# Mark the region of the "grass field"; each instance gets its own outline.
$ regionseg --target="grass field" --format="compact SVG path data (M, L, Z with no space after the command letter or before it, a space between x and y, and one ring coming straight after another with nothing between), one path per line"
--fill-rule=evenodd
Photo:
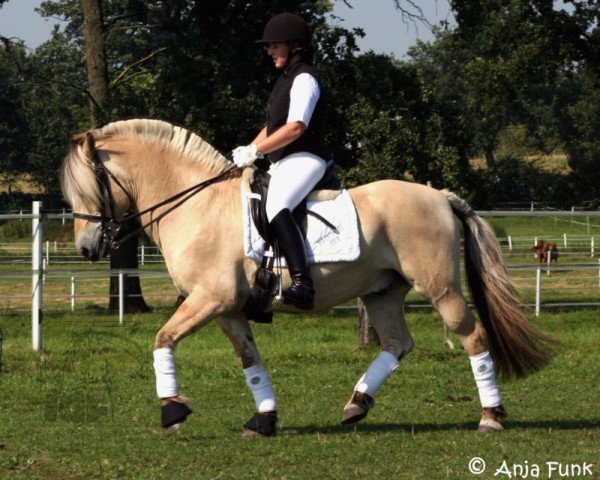
M460 349L450 350L443 346L441 322L437 314L413 313L407 316L417 346L381 390L370 416L354 428L339 425L342 408L356 381L376 353L376 348L356 348L356 317L338 313L294 317L280 315L272 326L257 325L254 331L278 396L283 429L275 439L241 440L242 424L252 415L254 405L228 340L212 325L183 341L177 352L181 390L194 400L194 413L177 434L169 438L159 437L159 408L155 398L151 348L155 332L169 312L164 308L147 315L129 316L124 326L117 326L115 317L95 307L70 315L47 315L44 320L45 353L40 357L31 351L29 317L0 317L4 340L0 404L0 478L5 479L335 479L360 478L389 479L437 479L512 478L503 473L495 475L497 468L540 467L538 478L560 478L557 472L548 472L546 462L559 462L562 466L591 464L593 474L571 478L600 479L600 322L598 309L544 313L535 322L541 329L562 341L551 364L541 372L525 380L500 383L504 401L510 415L503 434L475 434L480 408L466 356ZM481 475L472 475L467 467L474 456L486 461L488 469Z
M47 297L63 295L63 299L45 299L44 352L40 357L30 350L30 316L12 314L0 317L4 352L0 383L0 479L332 479L361 478L390 479L567 478L549 469L546 462L558 462L565 473L570 465L591 465L592 475L572 475L568 477L600 480L600 309L542 311L540 318L530 317L541 329L563 341L550 367L526 380L500 383L504 401L510 415L502 435L475 434L480 408L466 355L459 349L452 351L443 346L441 320L433 313L409 313L408 318L417 347L380 391L375 409L358 427L339 426L342 409L356 381L376 354L376 348L356 348L356 316L338 312L317 316L278 316L273 326L255 326L256 337L279 398L282 429L277 438L247 441L240 438L243 423L253 414L253 402L229 342L214 325L181 342L177 353L181 390L194 400L194 413L175 437L160 437L159 408L154 392L152 345L156 331L169 315L168 308L150 296L149 302L157 309L151 314L126 316L125 326L118 326L116 316L105 312L108 279L78 280L78 292L84 295L100 294L101 298L78 300L76 313L64 314L68 310L69 278L48 276L44 290ZM528 249L534 236L555 242L564 235L587 235L585 216L573 221L549 218L504 217L488 220L514 238L517 251L510 253L502 246L508 263L535 263ZM598 270L587 272L554 272L542 281L551 288L542 301L598 301ZM29 303L30 278L2 282L0 311L10 311L15 303ZM169 279L142 279L143 292L171 292L176 295ZM524 300L531 303L534 276L516 272L515 281ZM481 475L470 474L468 464L474 456L486 460L488 469ZM48 269L107 269L108 265L62 265L51 262ZM598 262L575 250L558 261ZM592 219L591 234L597 234L599 219ZM17 264L7 263L0 270L12 271ZM408 301L423 301L412 294Z

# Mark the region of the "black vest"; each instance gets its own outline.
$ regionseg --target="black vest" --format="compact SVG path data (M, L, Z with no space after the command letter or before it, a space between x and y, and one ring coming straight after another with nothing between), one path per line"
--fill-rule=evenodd
M267 132L269 136L286 123L289 111L290 101L290 93L295 77L302 73L308 73L318 80L314 68L306 63L299 62L288 69L281 75L274 86L269 98L267 112ZM308 126L304 133L292 143L267 155L270 163L274 163L293 153L305 151L324 158L322 132L324 112L322 95L320 95Z

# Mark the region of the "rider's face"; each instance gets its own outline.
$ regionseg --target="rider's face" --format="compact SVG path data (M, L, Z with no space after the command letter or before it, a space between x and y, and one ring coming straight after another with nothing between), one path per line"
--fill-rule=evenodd
M268 43L267 50L267 54L273 59L275 67L278 69L283 69L287 62L289 54L290 49L288 44L276 42Z

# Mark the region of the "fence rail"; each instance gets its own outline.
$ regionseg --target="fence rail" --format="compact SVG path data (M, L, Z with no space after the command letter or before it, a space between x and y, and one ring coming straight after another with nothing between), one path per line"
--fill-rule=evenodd
M595 257L600 255L600 232L596 235L570 235L564 234L559 237L553 236L543 236L544 241L556 243L559 248L559 254L561 258L584 257ZM88 263L76 250L72 242L45 241L42 246L42 257L47 265L79 264L84 265ZM508 262L517 257L534 257L533 248L541 237L508 237L498 237L503 254ZM20 242L22 243L0 243L0 265L27 263L31 261L32 243ZM151 264L164 264L164 259L158 247L151 245L141 244L138 248L138 260L140 265ZM108 263L108 260L100 260L99 264Z
M547 276L547 266L517 265L508 266L508 270L520 293L525 305L534 307L538 315L541 308L565 306L600 305L600 261L596 263L563 265L550 267L551 276ZM175 300L179 293L170 279L168 272L162 269L132 270L107 270L49 270L33 271L33 274L40 275L44 290L45 308L58 307L62 309L67 301L72 312L82 300L101 299L105 301L109 298L108 291L108 281L111 276L123 279L128 276L139 276L143 286L144 297ZM16 293L8 291L13 283L26 283L31 277L32 271L23 272L0 272L0 313L22 313L30 304L31 296L22 292ZM423 307L425 303L415 295L408 298L408 308ZM121 287L118 297L124 302L124 292ZM124 320L124 311L119 314L120 323ZM98 287L107 287L98 293ZM91 287L86 286L87 282Z

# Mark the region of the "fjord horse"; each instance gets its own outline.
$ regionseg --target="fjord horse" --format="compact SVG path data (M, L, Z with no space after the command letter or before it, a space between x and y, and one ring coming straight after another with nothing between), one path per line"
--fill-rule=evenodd
M78 251L93 262L104 256L128 210L137 212L147 232L160 248L173 281L186 299L157 333L154 346L157 393L161 399L164 431L171 434L191 412L177 388L174 349L180 340L214 320L230 340L245 372L264 372L246 378L259 409L260 396L271 387L248 322L242 311L253 283L258 264L243 255L241 187L252 172L252 167L241 171L198 136L182 128L157 120L133 120L117 122L73 137L71 147L60 170L63 195L73 207L75 238ZM455 194L412 183L386 179L349 190L358 215L361 254L356 261L313 265L311 269L316 292L315 310L325 310L360 296L376 331L392 371L414 347L404 316L404 298L412 288L425 297L439 312L450 331L458 335L469 358L490 350L497 370L506 377L522 377L546 365L551 340L533 327L524 317L512 283L506 271L496 238L488 224ZM246 425L246 434L274 435L276 414L274 397L268 402L272 411L259 411ZM464 232L466 273L480 321L472 315L460 287L460 236L455 217L462 223ZM344 408L343 423L352 423L365 417L374 402L355 393ZM480 426L481 430L501 430L502 405L484 407ZM300 313L293 308L283 304L279 310ZM284 287L291 282L286 270L283 274Z

